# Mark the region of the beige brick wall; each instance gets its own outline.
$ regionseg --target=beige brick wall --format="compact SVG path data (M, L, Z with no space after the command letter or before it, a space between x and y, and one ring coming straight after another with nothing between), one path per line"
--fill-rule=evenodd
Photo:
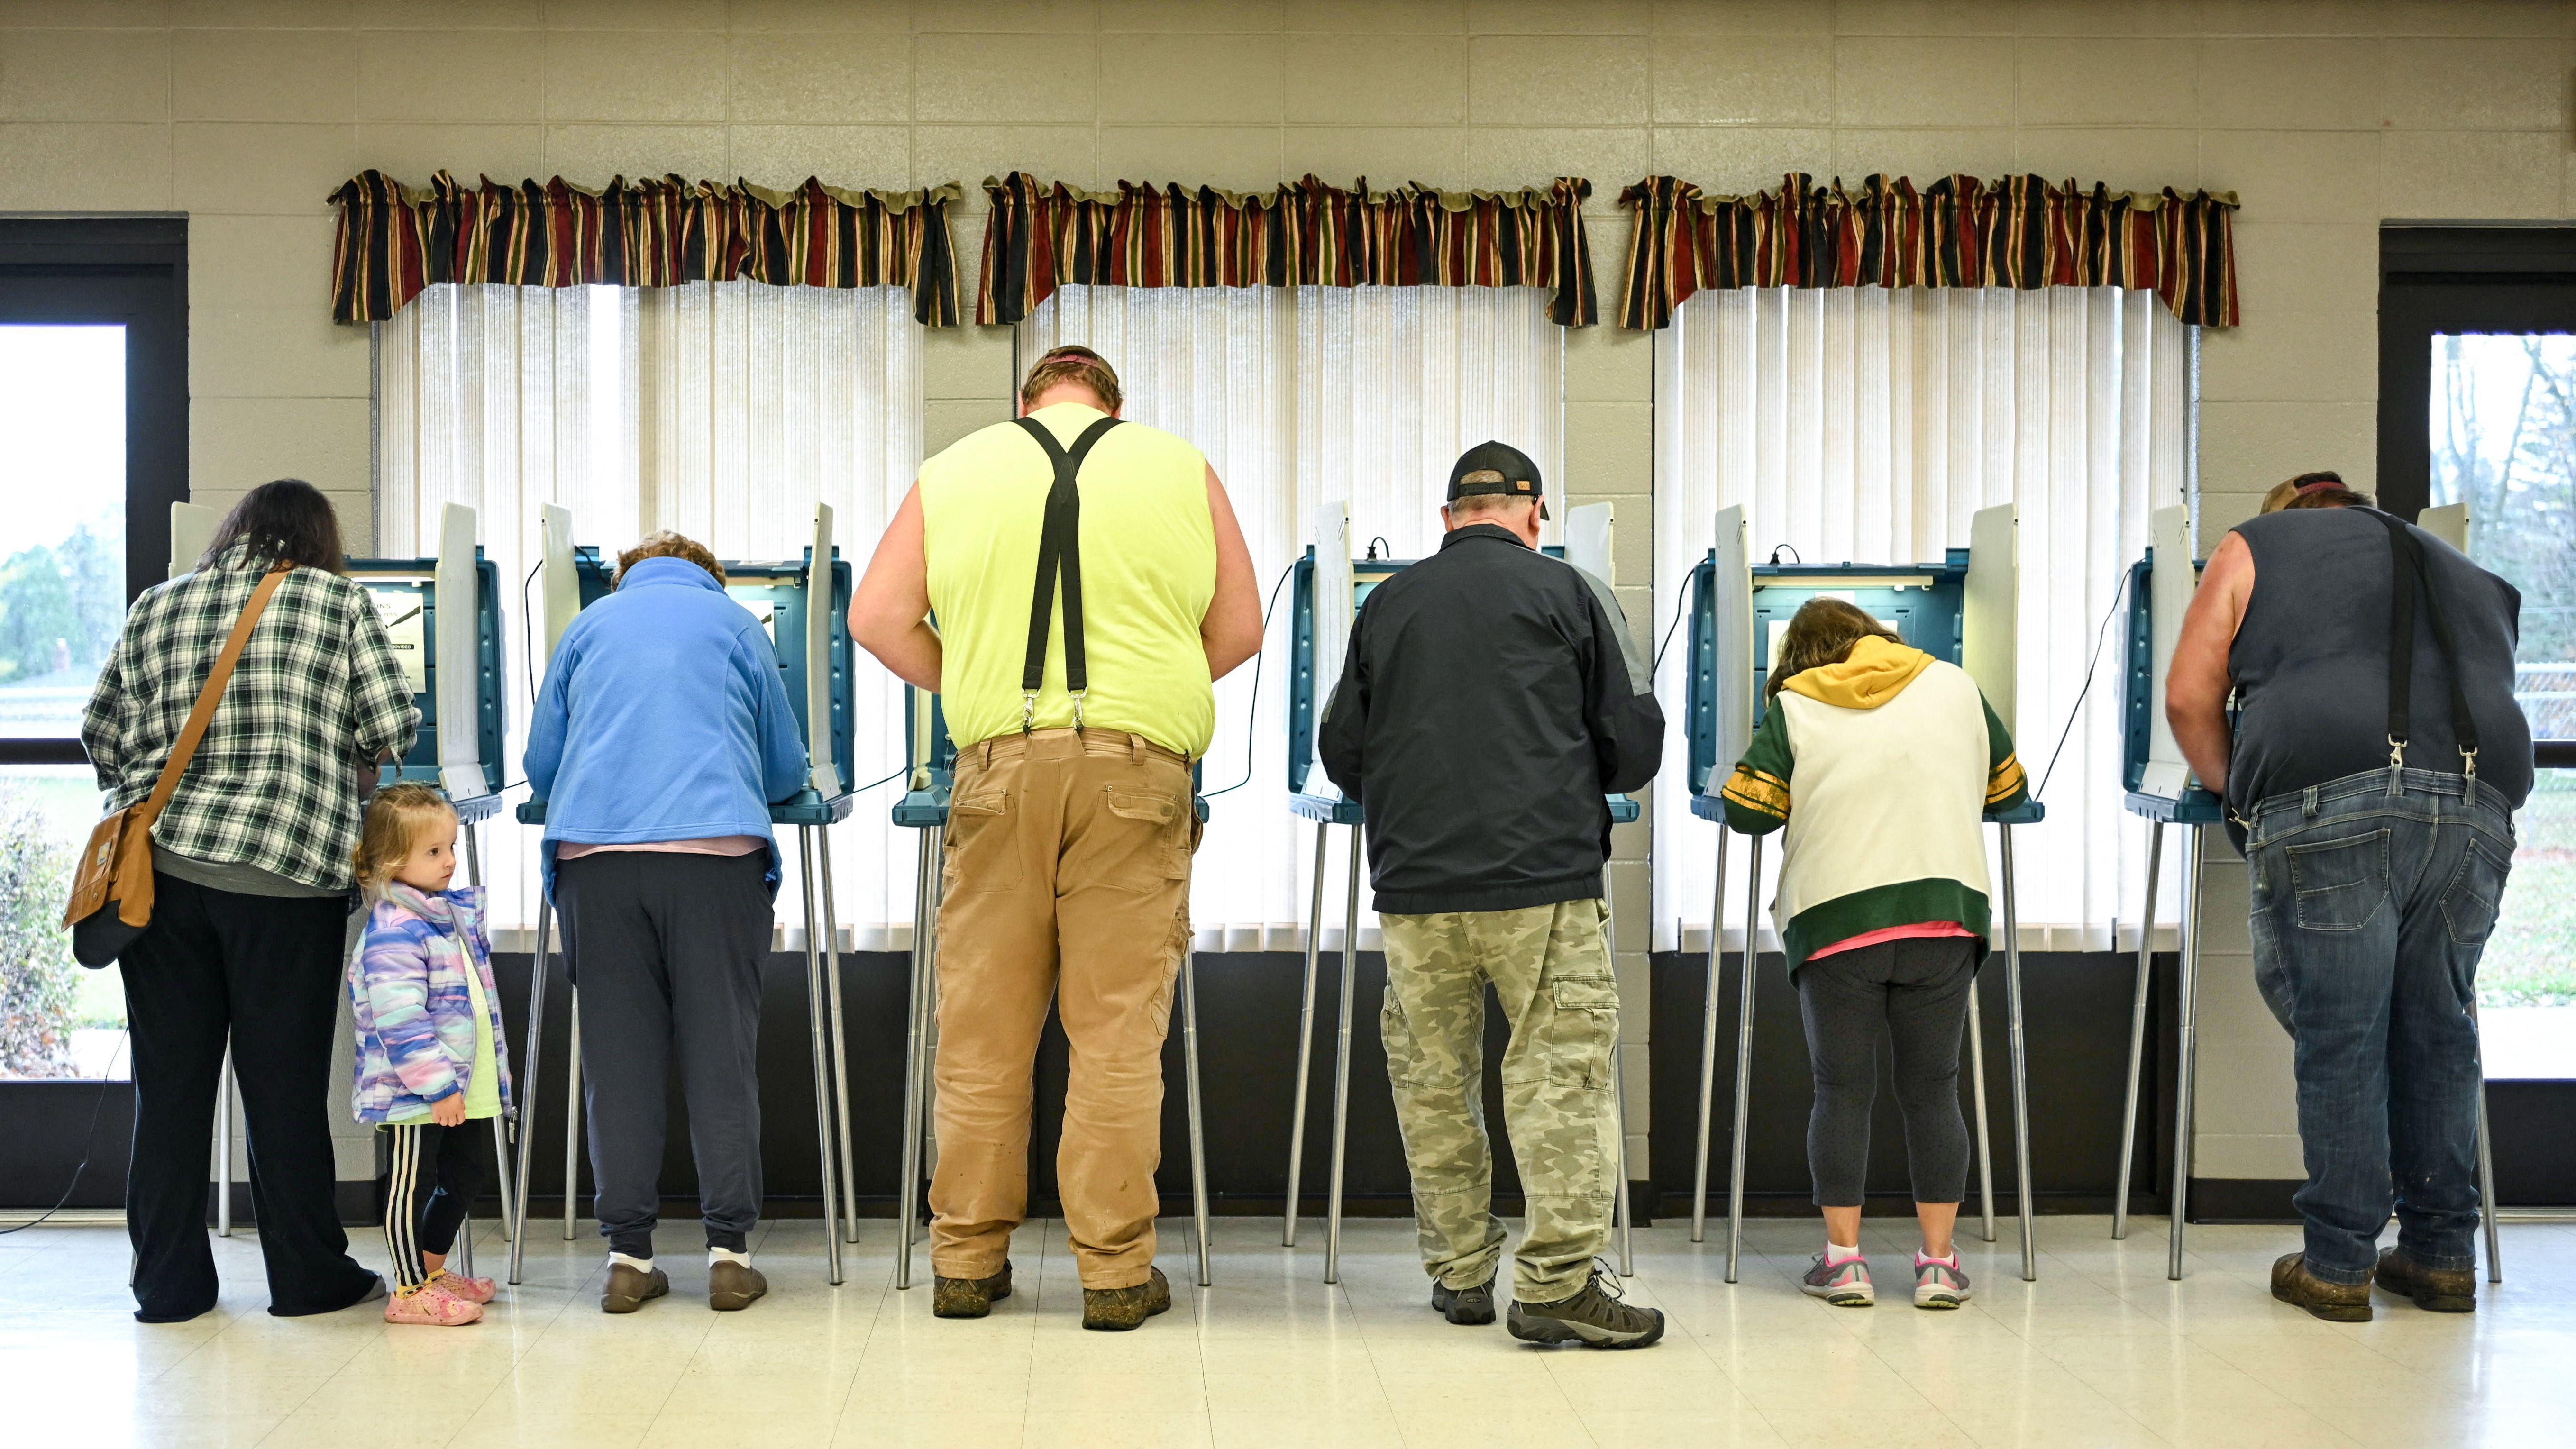
M2546 218L2569 214L2568 80L2576 7L2537 0L1362 0L920 0L0 0L0 211L187 211L192 236L192 483L211 502L289 470L330 488L368 533L368 342L324 320L330 189L362 165L421 181L432 168L599 183L613 172L886 186L965 181L1014 166L1092 186L1150 177L1254 188L1302 174L1495 187L1587 174L1605 303L1627 235L1616 192L1653 169L1723 192L1760 188L1790 169L1833 174L2039 171L2131 186L2238 189L2246 327L2204 339L2200 466L2206 527L2225 527L2278 477L2326 465L2366 484L2375 471L2375 225L2384 218ZM2251 997L2235 873L2215 868L2202 1105L2205 1173L2295 1176L2284 1042ZM1568 339L1569 495L1620 500L1620 565L1632 618L1647 617L1652 346L1605 327ZM1010 339L966 329L929 342L929 445L1004 414ZM1623 945L1644 943L1646 826L1620 839ZM982 226L978 193L955 222L970 284ZM1643 1042L1642 956L1627 955L1632 1040Z

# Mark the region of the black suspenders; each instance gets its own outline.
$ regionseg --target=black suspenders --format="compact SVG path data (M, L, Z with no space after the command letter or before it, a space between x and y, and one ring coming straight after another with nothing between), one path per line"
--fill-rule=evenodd
M1088 426L1068 453L1044 424L1024 415L1015 421L1047 452L1055 474L1045 502L1022 684L1024 735L1033 728L1036 700L1043 683L1050 627L1060 563L1065 634L1066 683L1072 700L1074 729L1080 732L1087 679L1081 597L1078 473L1089 450L1119 419L1106 416Z
M2463 760L2463 775L2475 780L2479 737L2460 681L2461 663L2450 621L2420 542L2405 523L2377 510L2367 510L2390 530L2393 575L2387 729L2392 774L2404 767L2404 752L2410 735L2412 670L2415 640L2414 622L2419 588L2429 612L2436 641L2445 658L2455 741Z

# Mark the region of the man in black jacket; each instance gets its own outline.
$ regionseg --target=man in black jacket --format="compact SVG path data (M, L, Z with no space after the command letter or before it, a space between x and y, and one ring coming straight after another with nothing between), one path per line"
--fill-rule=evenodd
M1366 808L1369 857L1390 974L1381 1020L1434 1306L1455 1323L1489 1323L1505 1231L1490 1212L1491 1153L1480 1111L1484 987L1495 986L1513 1030L1502 1067L1506 1115L1527 1199L1528 1230L1517 1254L1509 1330L1524 1341L1640 1348L1662 1336L1662 1314L1625 1303L1592 1263L1609 1238L1620 1156L1611 1058L1618 1031L1616 984L1604 935L1610 820L1604 794L1642 788L1660 763L1663 723L1645 663L1606 584L1535 550L1545 509L1538 470L1519 450L1490 441L1463 454L1449 479L1442 549L1380 583L1364 602L1320 734L1320 756L1333 783Z

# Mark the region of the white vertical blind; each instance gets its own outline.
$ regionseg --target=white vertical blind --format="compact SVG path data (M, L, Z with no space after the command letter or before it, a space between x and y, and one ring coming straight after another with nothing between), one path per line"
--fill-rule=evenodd
M816 502L833 506L840 556L860 569L921 459L920 333L900 292L724 282L645 290L435 286L379 330L379 550L400 557L434 545L437 508L454 500L479 509L486 551L502 572L508 638L506 779L518 780L529 704L529 652L537 644L522 583L537 556L537 507L550 502L572 509L577 539L612 555L652 529L674 528L728 559L797 558L809 541ZM832 832L840 918L855 949L903 949L910 943L912 834L893 829L881 791ZM880 669L855 670L856 781L861 786L900 767L900 688ZM533 921L532 830L506 814L483 832L498 923L523 925ZM789 856L776 919L802 922L793 836L781 834Z
M1023 360L1065 341L1093 347L1116 367L1128 396L1123 416L1174 432L1200 447L1224 482L1242 525L1264 597L1307 544L1318 505L1347 501L1355 540L1383 538L1393 557L1417 558L1437 548L1445 482L1459 452L1491 437L1523 449L1550 481L1563 479L1563 331L1545 319L1546 292L1528 288L1346 288L1146 289L1063 287L1022 325ZM1205 787L1216 794L1193 880L1192 915L1200 950L1301 949L1314 851L1313 827L1287 813L1285 781L1288 589L1281 587L1266 632L1256 709L1252 664L1217 685L1217 735L1204 769ZM1323 944L1339 948L1344 840L1335 832ZM1374 915L1363 914L1362 945L1375 948Z
M2109 949L2116 920L2137 918L2144 831L2120 806L2118 637L2105 639L2088 696L2085 670L2126 569L2142 552L2150 507L2183 501L2190 408L2190 333L2147 293L2105 289L1852 289L1711 289L1686 302L1657 341L1656 635L1672 623L1686 579L1711 545L1715 511L1745 505L1754 560L1786 544L1783 561L1893 563L1939 560L1947 547L1967 545L1970 515L1995 503L2019 505L2021 562L2018 750L2036 788L2080 695L2084 702L2044 798L2047 821L2015 832L2023 944L2034 949ZM1707 949L1717 827L1689 815L1683 638L1677 635L1657 680L1671 721L1665 766L1656 783L1655 949ZM1740 948L1746 915L1742 842L1730 851L1725 944ZM1763 930L1777 861L1777 849L1766 851Z

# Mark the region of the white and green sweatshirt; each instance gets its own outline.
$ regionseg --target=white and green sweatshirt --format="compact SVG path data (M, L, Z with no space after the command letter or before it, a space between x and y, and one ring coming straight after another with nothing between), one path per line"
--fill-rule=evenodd
M1981 824L1986 811L2009 808L2027 797L2027 784L2007 731L1965 671L1906 646L1864 636L1843 663L1802 671L1784 683L1722 791L1729 826L1754 836L1787 826L1784 858L1772 911L1793 972L1816 949L1871 931L1930 922L1954 922L1983 937L1989 929L1989 883Z

